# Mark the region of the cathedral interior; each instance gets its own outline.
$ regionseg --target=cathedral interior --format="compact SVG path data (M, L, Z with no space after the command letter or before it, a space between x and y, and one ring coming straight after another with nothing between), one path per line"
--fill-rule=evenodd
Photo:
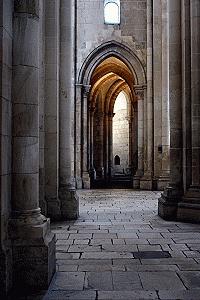
M43 299L47 300L66 299L86 300L133 299L200 299L200 73L200 0L0 0L0 34L0 139L0 299Z

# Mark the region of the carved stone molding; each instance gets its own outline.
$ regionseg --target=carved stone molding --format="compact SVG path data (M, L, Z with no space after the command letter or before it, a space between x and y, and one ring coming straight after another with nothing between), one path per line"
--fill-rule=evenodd
M134 88L134 92L137 100L144 100L144 87L137 86L139 87L135 86Z
M90 92L91 85L83 85L83 93L84 97L88 97L88 96Z

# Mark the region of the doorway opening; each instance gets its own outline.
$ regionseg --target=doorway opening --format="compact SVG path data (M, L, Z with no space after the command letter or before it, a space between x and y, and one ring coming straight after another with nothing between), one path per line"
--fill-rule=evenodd
M126 64L116 57L112 56L104 60L93 72L91 79L91 86L89 98L89 127L90 171L91 187L94 188L117 188L132 187L133 177L137 169L137 130L138 126L137 117L137 102L133 92L134 78Z

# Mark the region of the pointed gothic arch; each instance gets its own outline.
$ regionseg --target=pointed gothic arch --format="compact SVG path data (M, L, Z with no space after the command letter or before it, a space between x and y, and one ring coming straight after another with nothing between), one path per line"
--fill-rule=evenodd
M147 82L146 79L145 61L144 63L141 53L138 52L121 43L114 41L111 41L104 43L91 52L87 57L84 62L79 73L78 80L78 84L89 85L91 78L92 74L95 69L101 62L110 57L115 57L122 61L130 70L135 80L135 85L145 86Z
M127 46L121 43L114 41L109 41L99 46L88 55L83 64L80 70L76 86L76 125L77 123L76 132L76 137L81 136L80 140L76 141L78 145L76 155L75 171L78 184L77 183L77 188L90 188L90 184L91 178L95 178L97 172L92 170L96 170L93 165L95 151L91 142L91 138L94 134L92 130L94 119L94 106L97 100L94 90L95 100L93 104L90 97L91 91L91 83L95 76L98 78L98 74L95 73L97 69L101 67L104 62L110 59L118 60L126 70L123 75L125 79L121 78L123 84L129 88L133 98L137 101L138 96L135 92L137 86L142 90L146 88L146 74L145 65L140 51L132 50ZM105 131L105 123L110 123L109 119L111 118L111 125L113 116L110 111L106 111L99 114L99 119L103 118L101 131ZM108 176L104 173L104 169L109 175L109 161L112 160L108 158L111 154L112 150L107 150L107 159L106 166L101 168L100 173L102 173L102 178ZM112 133L107 129L106 135L107 139L112 136ZM104 152L101 156L101 161L105 162ZM120 74L114 71L114 72L120 79ZM104 133L102 139L105 140ZM99 99L102 97L99 93ZM114 91L114 95L118 95Z

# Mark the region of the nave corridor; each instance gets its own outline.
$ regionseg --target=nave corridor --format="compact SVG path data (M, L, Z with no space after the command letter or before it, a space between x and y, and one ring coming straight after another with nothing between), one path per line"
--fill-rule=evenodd
M121 190L82 190L78 191L80 198L80 218L76 221L57 223L51 224L57 238L57 271L45 296L38 299L51 300L63 299L94 300L122 299L126 300L139 299L188 299L200 299L200 230L199 225L176 222L166 222L157 215L157 204L160 192Z

